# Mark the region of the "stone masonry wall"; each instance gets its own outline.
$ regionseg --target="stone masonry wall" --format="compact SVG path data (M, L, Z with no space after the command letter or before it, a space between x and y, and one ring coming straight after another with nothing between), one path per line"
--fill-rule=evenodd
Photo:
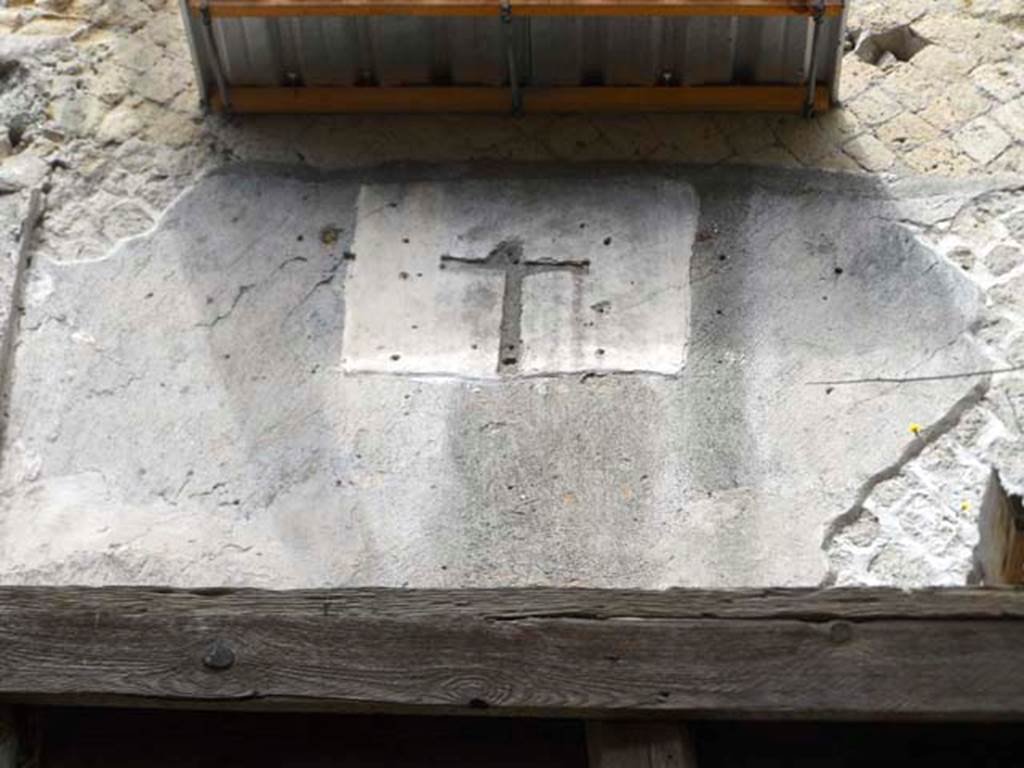
M150 229L168 204L205 171L231 161L263 161L340 168L407 160L437 162L485 159L576 162L611 160L802 167L874 175L888 182L919 176L972 177L1005 173L1023 178L1017 189L977 198L950 218L909 225L986 291L990 312L976 339L1001 366L1024 366L1024 8L1018 0L851 0L850 48L874 35L909 26L928 43L907 62L889 54L870 64L852 50L844 57L841 96L844 107L812 121L777 115L445 117L205 117L200 113L177 4L166 0L0 0L0 213L5 245L20 228L30 189L45 191L45 214L39 222L32 258L67 262L102 259L117 241ZM831 584L960 584L970 577L981 497L994 467L1010 488L1024 489L1024 378L1019 373L980 378L978 401L937 428L918 432L906 424L908 449L897 466L883 467L823 539L832 565ZM10 284L15 266L4 261L0 284Z

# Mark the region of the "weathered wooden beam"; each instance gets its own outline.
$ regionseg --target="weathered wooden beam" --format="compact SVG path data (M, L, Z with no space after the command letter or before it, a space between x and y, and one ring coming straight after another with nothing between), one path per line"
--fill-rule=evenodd
M997 471L992 471L980 511L980 537L976 552L976 557L980 567L982 581L988 585L1024 585L1024 507L1021 496L1009 493L1003 486Z
M638 721L588 721L586 728L587 747L589 768L696 768L697 764L691 734L686 726L676 722Z
M466 590L185 591L139 588L0 588L0 701L97 702L170 706L430 712L481 712L550 716L625 717L721 717L1023 719L1024 710L1024 591L967 589L908 592L889 590L620 591L556 589Z

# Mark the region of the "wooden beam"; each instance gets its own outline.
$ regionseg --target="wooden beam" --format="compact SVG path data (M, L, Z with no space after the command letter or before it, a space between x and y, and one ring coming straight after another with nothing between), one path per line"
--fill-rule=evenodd
M506 113L511 111L512 102L510 92L503 88L446 86L442 87L237 87L230 90L232 111L244 113ZM807 91L801 86L607 87L586 87L526 88L522 90L524 111L541 113L604 112L762 111L767 112L801 112ZM825 112L829 106L829 90L821 85L816 92L816 112ZM215 95L211 105L216 110L224 109L219 95Z
M813 16L813 3L800 0L512 0L513 16L719 16L770 17ZM501 0L209 0L210 16L224 18L294 16L346 16L385 15L442 16L500 16ZM827 17L836 17L842 14L845 3L841 0L826 0L823 13ZM199 12L202 0L188 0L193 13Z
M980 511L980 538L976 553L981 572L982 581L988 585L1024 585L1024 506L1020 495L1011 494L1003 487L998 472L992 471Z
M586 734L589 768L696 768L697 763L691 736L687 726L674 722L636 721L589 721L586 726Z
M599 717L695 717L1024 719L1024 590L783 590L724 592L682 591L654 592L547 589L509 590L360 590L291 591L0 587L0 701L109 702L135 705L444 713L450 712Z

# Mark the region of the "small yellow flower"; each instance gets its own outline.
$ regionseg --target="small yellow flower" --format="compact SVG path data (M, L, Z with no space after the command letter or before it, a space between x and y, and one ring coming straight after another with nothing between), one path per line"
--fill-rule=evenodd
M967 512L971 509L971 505L969 501L963 499L960 506L961 511Z
M912 422L909 426L909 431L916 436L918 436L922 430L922 426L916 422Z

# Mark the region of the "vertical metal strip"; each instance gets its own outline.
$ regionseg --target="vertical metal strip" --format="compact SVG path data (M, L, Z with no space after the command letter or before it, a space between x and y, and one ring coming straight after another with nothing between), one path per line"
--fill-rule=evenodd
M231 112L231 105L230 96L223 73L221 63L212 29L212 20L209 8L209 0L201 0L200 9L204 41L218 91L225 112Z
M519 114L522 110L522 99L514 43L511 0L501 0L501 22L503 29L512 102L512 110L514 114Z
M196 20L189 7L187 0L179 0L179 7L186 31L186 37L195 73L201 108L206 113L209 108L209 102L208 85L201 59L197 48L198 42L196 38Z
M814 117L817 79L817 67L820 54L822 30L823 26L825 6L824 0L813 0L812 10L813 26L813 32L810 61L807 76L807 89L803 111L804 117Z

